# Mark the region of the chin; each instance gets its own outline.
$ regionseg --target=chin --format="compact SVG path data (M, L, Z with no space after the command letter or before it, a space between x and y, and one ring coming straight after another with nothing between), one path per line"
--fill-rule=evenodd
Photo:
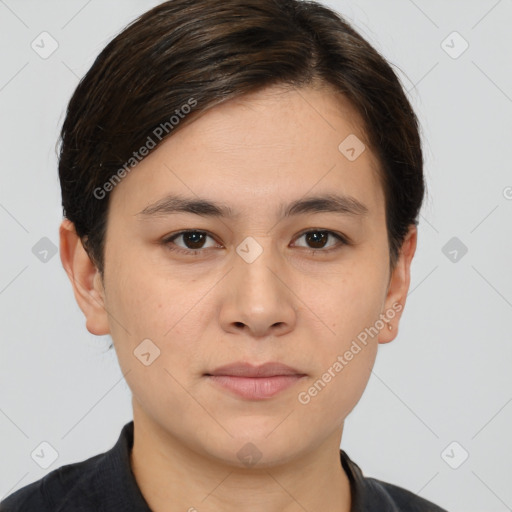
M260 469L278 466L286 463L295 457L299 448L296 440L301 438L299 433L293 433L283 430L279 433L275 430L253 428L249 431L242 431L231 438L224 437L224 442L217 443L214 450L212 446L204 447L210 455L228 465L248 469L255 468Z

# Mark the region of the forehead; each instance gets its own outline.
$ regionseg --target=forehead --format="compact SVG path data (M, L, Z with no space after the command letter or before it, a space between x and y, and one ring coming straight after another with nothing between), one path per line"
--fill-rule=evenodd
M297 153L303 148L299 145L308 139L312 142L307 149L315 158L327 146L337 149L337 139L353 133L367 145L368 143L361 116L348 99L327 85L318 85L314 87L296 88L283 85L275 85L232 99L203 111L189 123L186 138L200 137L202 144L207 143L232 149L257 150L262 146L269 147L293 147Z
M215 198L233 206L236 211L243 211L249 197L264 204L276 195L282 201L311 193L338 192L358 196L366 203L378 203L382 198L377 162L368 145L360 116L348 100L325 87L296 89L280 86L274 86L220 104L197 115L160 144L153 152L134 168L113 192L112 202L117 202L122 195L125 205L133 198L134 206L142 208L170 192L177 192L183 195ZM347 152L347 145L355 147L356 155Z

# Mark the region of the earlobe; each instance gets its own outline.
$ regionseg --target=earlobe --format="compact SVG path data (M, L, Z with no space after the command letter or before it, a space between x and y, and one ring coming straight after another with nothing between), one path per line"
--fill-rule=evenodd
M77 234L73 223L67 219L63 219L59 230L60 244L60 255L62 264L71 282L75 298L86 319L86 326L89 332L96 335L104 335L110 332L101 277L97 268L92 261L84 248L81 240Z
M392 273L390 280L382 314L382 318L385 318L385 327L379 332L378 343L388 343L394 340L398 333L399 322L404 309L410 284L410 271L411 263L415 253L417 245L417 226L411 225L402 245L397 263ZM387 327L391 325L391 330Z

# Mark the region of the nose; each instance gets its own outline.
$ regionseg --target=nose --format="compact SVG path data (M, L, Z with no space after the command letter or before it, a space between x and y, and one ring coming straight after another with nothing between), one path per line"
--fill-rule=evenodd
M245 257L242 251L234 257L234 268L227 274L220 312L220 324L225 331L239 334L244 331L253 337L258 338L283 335L294 329L296 322L297 303L298 299L294 294L287 281L287 274L285 264L272 249L269 244L263 245L263 241L258 239L261 253L254 260Z

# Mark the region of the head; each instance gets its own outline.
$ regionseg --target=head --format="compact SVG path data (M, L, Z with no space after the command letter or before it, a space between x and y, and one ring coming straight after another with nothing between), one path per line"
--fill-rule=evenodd
M409 285L410 265L416 246L416 224L424 192L422 153L417 119L392 68L344 19L321 4L291 0L170 1L161 4L137 19L106 46L80 83L69 104L61 135L59 169L65 218L61 227L61 256L91 334L110 334L137 408L159 428L190 449L237 465L237 452L249 440L259 448L268 464L307 450L340 432L345 418L363 394L380 344L395 339ZM297 369L303 377L293 386L267 399L247 400L221 390L207 376L220 366L240 361L256 365L274 360ZM295 413L273 432L287 409Z

